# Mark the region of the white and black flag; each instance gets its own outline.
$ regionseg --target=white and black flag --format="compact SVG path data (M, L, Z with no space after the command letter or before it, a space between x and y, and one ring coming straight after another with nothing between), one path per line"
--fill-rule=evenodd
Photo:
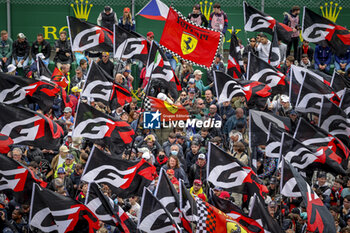
M275 158L279 158L280 156L281 139L283 132L280 128L278 128L275 124L271 122L269 125L269 128L267 140L265 149L265 153L267 157Z
M218 103L220 104L226 101L231 101L232 98L238 96L245 96L245 93L241 84L240 84L234 79L227 74L223 72L219 71L214 71L213 73L214 79L214 83L216 90L216 91L218 98Z
M350 118L350 88L346 88L344 91L344 93L341 100L339 107L344 111L348 118Z
M281 166L281 173L280 190L281 194L287 197L301 197L301 194L295 178L290 168L289 163L287 163L282 157Z
M278 42L278 39L276 27L275 25L273 32L273 35L270 48L269 57L269 62L271 65L271 66L279 68L280 66L281 59L281 55Z
M60 233L71 232L92 232L96 231L100 228L98 219L91 210L90 210L84 205L73 199L44 188L41 188L38 184L33 184L33 190L31 200L29 220L29 225L38 229L44 232L56 232Z
M249 53L248 57L247 74L247 78L248 80L257 81L263 83L264 83L270 87L273 95L278 94L283 94L287 91L286 86L285 75L278 70L270 64L261 59L255 55L251 53Z
M81 180L88 182L94 182L98 184L105 184L109 186L112 191L120 197L125 198L134 195L141 196L144 186L148 186L154 178L155 171L155 167L147 162L143 159L138 162L124 160L115 156L109 155L101 151L97 148L93 147L84 170Z
M338 138L346 145L350 145L350 120L347 116L345 112L335 104L326 98L322 98L322 106L320 111L319 120L319 127L325 130Z
M132 31L127 31L116 24L114 24L114 33L115 37L114 38L114 58L121 59L137 59L141 61L146 65L150 46L150 42L145 38L141 35L136 32Z
M141 204L141 209L137 228L148 233L161 233L159 232L166 233L171 232L180 233L181 231L180 227L175 221L171 215L171 214L157 198L153 195L149 189L145 187L143 192Z
M179 189L180 209L182 216L185 220L189 222L195 223L197 222L199 217L198 212L196 201L194 199L187 189L182 179L180 179L179 184Z
M72 51L87 51L108 52L113 52L113 32L108 29L88 22L71 16L67 16L67 21L70 37Z

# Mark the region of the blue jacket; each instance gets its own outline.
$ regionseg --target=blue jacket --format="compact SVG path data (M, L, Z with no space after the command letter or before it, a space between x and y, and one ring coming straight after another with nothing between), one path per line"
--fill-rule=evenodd
M350 61L350 47L348 47L348 48L345 55L341 56L339 56L335 55L335 60L338 64L342 63L340 62L345 60L348 65Z
M322 64L327 64L327 66L329 66L331 62L332 57L332 53L330 47L323 47L319 45L317 45L315 49L314 58L315 60L315 64L319 65Z
M237 123L240 122L242 122L245 126L246 124L246 119L245 115L243 118L238 119L237 120L236 115L234 115L230 117L225 124L223 129L223 133L226 135L228 135L230 132L231 131L236 128Z

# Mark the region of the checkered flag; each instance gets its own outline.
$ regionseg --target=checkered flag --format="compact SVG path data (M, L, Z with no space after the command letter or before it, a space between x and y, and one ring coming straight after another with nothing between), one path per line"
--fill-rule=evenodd
M145 97L144 104L144 111L147 112L151 112L152 110L152 105L151 100L147 97Z
M207 232L206 227L207 227L206 222L208 214L207 207L203 201L203 200L196 196L195 197L196 202L197 206L197 209L198 219L196 231L198 233Z

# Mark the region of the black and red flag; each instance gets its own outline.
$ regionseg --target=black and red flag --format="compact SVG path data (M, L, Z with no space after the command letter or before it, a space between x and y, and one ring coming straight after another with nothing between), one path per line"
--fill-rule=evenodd
M284 232L281 227L275 219L271 217L271 216L267 210L263 201L255 194L252 200L251 201L251 207L249 211L249 216L257 222L261 223L260 224L263 228L265 232L278 233L282 233Z
M239 82L238 84L238 80L234 79L227 74L223 72L219 71L214 71L213 73L215 89L216 91L218 102L220 104L226 101L231 101L232 98L238 96L244 96L246 95L244 91L243 87Z
M46 187L47 183L44 182L37 177L35 175L32 171L25 166L11 158L5 155L0 155L0 190L5 193L9 197L14 196L16 201L22 204L26 203L29 204L32 193L33 183L39 183L42 187Z
M253 107L263 108L265 107L267 99L271 94L272 92L271 87L270 87L266 84L258 81L248 80L236 80L243 88L247 102L249 108L255 108Z
M149 185L154 179L156 172L155 167L147 162L143 159L137 162L134 161L124 160L116 156L112 156L105 153L94 147L91 152L83 173L81 180L88 182L94 182L98 184L107 184L113 192L119 197L128 197L132 195L136 195L141 196L143 191L143 187Z
M61 70L56 67L55 68L53 72L51 77L51 81L55 83L64 89L69 85L69 81L67 77L61 72Z
M345 112L335 104L329 100L325 97L322 100L321 104L321 108L319 118L319 127L323 129L328 132L328 133L333 135L340 139L345 145L350 145L350 120L347 116Z
M283 196L288 197L295 197L293 198L301 197L300 189L299 188L297 184L297 181L292 172L289 165L286 161L285 159L281 158L281 163L280 161L281 167L281 173L280 188L280 192Z
M152 194L152 193L148 188L144 187L141 204L141 208L137 228L145 232L150 233L156 233L160 232L169 233L180 233L181 231L180 227L175 221L170 212L164 206L160 200Z
M113 52L113 32L108 29L88 22L84 20L77 19L76 17L67 16L67 23L69 31L72 51L86 51L109 52Z
M217 186L231 192L246 194L253 196L254 193L258 193L263 200L263 193L268 192L266 186L262 184L258 177L250 167L244 165L238 160L227 153L220 148L210 142L208 151L207 170L207 180L215 186Z
M47 117L37 112L28 109L23 107L19 107L2 104L0 102L0 112L7 114L0 114L0 133L8 136L12 139L14 144L28 145L37 147L42 149L46 149L57 150L61 144L61 140L64 136L64 132L62 128L56 123Z
M314 76L311 72L307 72L309 73L305 73L303 82L301 86L295 108L298 112L307 113L311 113L320 114L321 103L324 96L325 97L330 100L335 104L339 105L340 99L332 88L324 82L323 82L318 78Z
M119 205L115 205L112 199L103 194L99 187L96 183L92 182L93 183L89 183L88 190L85 200L85 204L96 216L99 220L109 225L116 225L121 232L130 233L136 232L136 225L128 216Z
M244 211L232 202L232 201L221 198L215 195L211 189L210 192L211 196L208 202L216 208L227 214L229 216L238 222L247 232L254 233L262 233L265 231L264 230L260 224L243 212Z
M37 74L40 80L45 80L49 81L52 76L52 73L44 63L41 58L41 57L38 56L37 59Z
M92 140L103 139L110 147L112 151L118 154L122 153L127 144L131 143L133 138L132 138L135 133L134 131L128 123L124 121L114 119L114 118L98 110L91 106L86 103L80 102L78 105L73 131L73 137L82 137L87 138Z
M345 92L345 89L343 88L350 88L350 80L346 78L345 77L334 70L333 77L332 75L332 80L330 86L332 87L339 97L340 98L342 98Z
M277 35L279 39L286 43L290 42L292 31L293 33L293 29L288 26L284 24L279 22L272 17L262 12L251 6L246 2L243 2L244 14L244 25L245 23L244 29L245 31L254 32L263 32L268 33L273 36L274 27L276 27Z
M196 202L190 193L187 189L182 179L180 179L179 182L179 200L181 215L181 220L185 229L189 232L195 232L195 229L188 227L187 229L187 225L183 223L189 222L196 224L198 221L198 215L199 209L198 211Z
M287 90L286 86L285 75L279 71L274 67L270 64L261 59L255 55L251 53L250 52L248 56L247 75L247 79L251 81L257 81L263 83L267 85L271 88L272 94L273 95L280 94L284 94Z
M7 154L11 149L12 144L13 146L13 141L9 136L2 134L0 134L0 154Z
M163 89L173 97L171 98L178 99L178 91L181 90L181 85L164 53L154 41L152 41L146 67L146 76L150 80L146 88L147 89L150 84L155 90L155 95L159 93L159 89Z
M120 59L137 59L141 61L146 65L150 46L150 42L145 38L141 35L136 32L132 31L127 31L116 24L114 24L114 58Z
M238 39L233 29L231 36L230 47L228 60L227 69L227 74L235 79L240 79L242 76L242 70L241 66L243 66L243 62L241 53L240 52L240 48L239 44Z
M265 149L265 153L267 157L276 158L280 158L281 138L284 131L277 127L278 126L274 123L270 122L269 127L266 145Z
M284 132L291 132L292 129L291 122L290 118L286 117L279 116L274 114L264 112L250 109L249 112L249 125L250 123L249 130L249 138L250 146L251 148L255 146L264 145L266 144L269 128L270 123L274 123L278 128Z
M344 27L340 26L329 20L323 17L312 11L306 7L304 7L304 12L302 26L302 35L304 39L310 42L314 43L318 43L325 42L338 56L345 55L347 50L350 45L350 33L348 29Z
M294 176L295 182L301 194L304 203L305 203L307 214L307 231L310 232L326 233L331 232L336 232L334 221L332 216L327 208L323 203L323 202L317 195L309 185L301 176L294 167L287 162L285 162L284 166L288 166L288 170L290 170Z
M350 118L350 88L346 88L344 91L344 93L341 100L339 107L344 111L348 118Z
M21 104L23 105L31 103L37 103L43 112L48 112L51 108L56 97L60 92L60 88L53 83L45 81L38 81L34 79L30 79L18 76L14 76L2 73L0 75L1 82L0 83L0 103L9 104Z
M294 138L300 141L305 145L317 151L322 151L324 159L322 162L322 166L317 166L321 169L336 174L346 174L347 167L348 163L348 158L350 151L346 145L336 137L330 134L324 130L316 126L311 124L303 118L300 118L297 127L295 131Z
M278 42L278 38L276 29L276 25L273 31L273 34L271 43L269 55L269 59L268 60L270 65L277 68L280 68L281 55Z
M42 188L38 185L34 183L33 188L30 210L29 221L29 225L38 229L44 232L57 232L61 233L70 232L87 232L91 233L95 232L100 228L98 219L93 212L84 205L73 199L44 188Z

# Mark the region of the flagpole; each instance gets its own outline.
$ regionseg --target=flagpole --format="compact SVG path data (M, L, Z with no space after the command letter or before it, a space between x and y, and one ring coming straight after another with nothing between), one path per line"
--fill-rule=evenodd
M148 82L144 97L143 98L141 103L141 107L140 114L137 120L135 132L135 137L134 137L132 142L131 149L134 147L136 136L136 132L138 128L139 123L142 112L144 109L144 103L146 98L149 94L151 86L153 70L154 68L154 60L153 63L151 71L152 71L149 78L149 82ZM149 60L150 54L152 50L152 47L154 42L152 42L151 47L149 51L148 63L149 65ZM128 155L128 160L130 159L131 151L130 152Z

